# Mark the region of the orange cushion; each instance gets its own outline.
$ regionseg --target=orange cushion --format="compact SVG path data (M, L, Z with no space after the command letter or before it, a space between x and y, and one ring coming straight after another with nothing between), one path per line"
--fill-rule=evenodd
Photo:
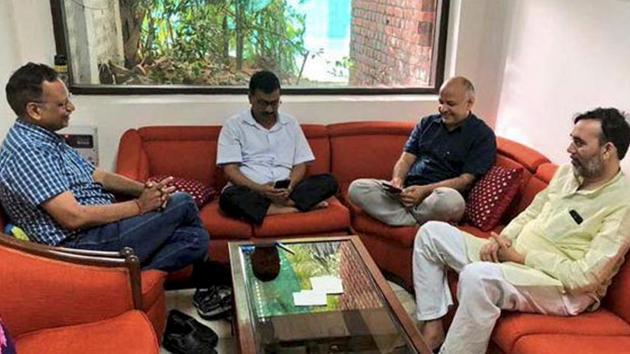
M510 169L495 165L480 179L474 185L468 196L465 209L464 219L472 225L477 227L483 231L488 231L496 227L518 191L521 184L522 172L522 168L514 169Z
M630 325L606 309L601 309L595 312L585 313L572 317L552 316L537 314L504 312L501 318L494 329L493 340L504 352L511 352L518 341L523 337L534 334L552 334L556 333L563 334L588 335L630 335Z
M279 237L293 235L298 235L319 234L329 232L336 232L349 229L350 225L350 211L343 205L339 201L335 196L328 200L329 206L326 208L313 210L306 212L266 216L261 226L254 226L254 237Z
M373 218L366 213L355 206L352 207L353 213L352 223L354 230L360 234L367 234L389 240L403 247L412 247L417 232L419 227L417 226L395 227L387 225Z
M200 216L205 227L208 231L210 235L210 241L214 238L227 239L247 239L252 237L252 229L251 225L243 221L225 216L219 207L219 200L214 200L200 210Z
M16 339L16 348L18 353L45 353L52 354L57 353L70 354L75 353L79 354L88 353L160 353L157 338L150 323L145 315L139 311L128 311L118 316L95 322L41 330L24 334Z
M514 348L513 354L601 354L605 353L626 354L630 354L630 337L626 336L606 336L608 335L594 336L564 335L557 334L547 334L543 335L537 335L527 336L519 340L516 344Z

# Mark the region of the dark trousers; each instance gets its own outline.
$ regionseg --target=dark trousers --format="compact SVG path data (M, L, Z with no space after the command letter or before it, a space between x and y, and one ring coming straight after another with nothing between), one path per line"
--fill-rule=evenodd
M198 210L193 200L187 193L175 193L171 197L163 211L154 211L142 215L95 227L82 232L76 239L65 241L62 245L66 247L94 250L109 251L118 251L125 247L131 247L140 260L143 269L156 269L171 272L182 268L205 259L208 251L209 237L199 218Z
M231 186L224 189L219 200L221 210L227 215L234 218L241 218L247 221L258 225L262 224L264 218L271 203L271 200L257 192L242 186ZM297 209L303 212L310 210L319 203L332 196L337 192L338 185L334 177L329 174L321 174L306 178L296 185L289 197L294 202Z

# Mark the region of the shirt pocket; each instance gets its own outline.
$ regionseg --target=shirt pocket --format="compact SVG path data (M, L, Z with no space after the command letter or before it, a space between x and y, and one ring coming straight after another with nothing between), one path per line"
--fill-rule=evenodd
M543 209L542 213L547 215L542 224L542 229L547 238L561 242L565 239L574 237L579 234L584 232L584 222L585 216L579 214L579 211L575 211L580 215L578 218L582 218L582 223L578 224L577 220L571 215L570 211L574 209L566 207L560 208L555 212L550 212L551 207L548 203Z

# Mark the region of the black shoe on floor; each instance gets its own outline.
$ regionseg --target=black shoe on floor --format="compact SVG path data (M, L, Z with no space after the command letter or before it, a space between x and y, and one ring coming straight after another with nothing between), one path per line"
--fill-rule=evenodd
M173 354L205 354L209 353L213 354L217 353L215 349L194 336L194 331L186 334L172 333L168 333L164 335L162 346Z
M207 347L215 347L218 341L218 335L210 328L202 324L191 317L177 310L170 310L168 317L165 332L165 338L171 334L182 335L190 334L197 340L203 343Z
M199 316L206 320L214 320L224 318L231 315L232 307L232 290L230 287L222 285L215 285L208 288L198 288L193 297L193 304L196 308Z

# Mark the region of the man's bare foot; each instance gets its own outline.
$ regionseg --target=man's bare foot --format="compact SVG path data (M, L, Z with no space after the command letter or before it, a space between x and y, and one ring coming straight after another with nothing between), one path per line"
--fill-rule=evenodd
M437 349L444 341L445 337L444 328L441 319L426 321L422 323L418 324L419 331L421 332L422 336L427 344L431 350Z
M312 208L315 209L321 209L326 208L330 205L329 204L327 201L323 201L319 203Z
M299 211L298 209L292 206L287 206L279 205L272 203L269 207L267 211L267 215L286 214L291 213L295 213Z

